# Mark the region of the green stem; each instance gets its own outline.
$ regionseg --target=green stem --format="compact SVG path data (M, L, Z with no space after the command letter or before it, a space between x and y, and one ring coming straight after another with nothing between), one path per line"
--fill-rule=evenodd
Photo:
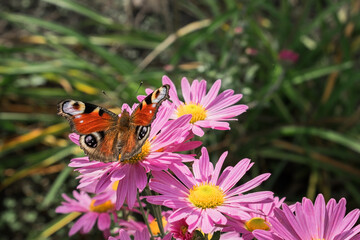
M149 214L145 213L144 207L143 209L142 203L140 199L139 191L137 189L137 201L139 202L140 210L141 213L144 219L146 225L148 229L151 236L150 239L153 240L154 240L154 237L149 224L148 219L148 215Z
M164 237L165 233L164 234L164 229L162 219L161 206L157 205L150 204L150 206L152 209L154 213L154 217L156 218L158 226L160 231L161 237ZM151 192L147 187L145 190L147 195L149 196L153 194Z

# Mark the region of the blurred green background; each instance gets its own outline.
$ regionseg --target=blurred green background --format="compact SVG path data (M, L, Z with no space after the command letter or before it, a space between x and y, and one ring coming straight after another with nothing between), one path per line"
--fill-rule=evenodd
M230 88L244 95L241 103L250 105L250 109L231 125L231 131L208 131L203 140L214 160L224 151L229 151L227 165L233 165L242 158L249 157L256 163L247 178L253 177L260 173L271 172L273 176L260 188L273 191L280 197L286 196L289 203L301 200L304 195L312 199L320 192L328 199L346 197L348 210L360 207L360 104L360 2L347 0L299 1L288 0L276 1L254 0L241 1L183 0L174 1L158 0L41 0L20 0L16 1L2 1L0 17L0 176L1 180L0 191L0 239L66 238L69 228L62 216L53 212L61 201L61 192L70 193L77 185L76 174L67 165L73 156L83 156L83 152L66 137L70 131L67 121L56 115L56 103L66 98L82 100L117 109L125 102L131 104L135 102L139 83L144 82L138 93L143 95L145 87L160 87L162 75L168 75L178 86L183 75L190 79L205 79L210 83L222 78L222 90ZM92 239L102 235L94 230L89 236L77 236L73 239Z

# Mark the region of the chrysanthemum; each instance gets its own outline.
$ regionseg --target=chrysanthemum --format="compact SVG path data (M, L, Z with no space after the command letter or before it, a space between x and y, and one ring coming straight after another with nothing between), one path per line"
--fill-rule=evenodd
M125 220L121 219L118 221L118 225L122 228L118 230L124 230L130 235L136 236L136 232L141 232L146 231L149 235L149 230L146 225L145 223L132 220L133 219L129 219ZM148 214L147 217L149 224L150 230L153 236L159 236L161 231L160 230L158 226L157 219L155 218L150 214ZM166 219L169 215L169 213L167 212L162 212L162 224L164 228L165 232L167 229L167 223ZM154 238L157 240L163 240L166 238L156 237ZM130 210L132 211L140 214L140 211L139 211L135 209ZM169 240L172 238L168 236Z
M154 171L167 170L169 166L177 162L188 161L194 161L193 155L174 153L177 151L184 151L193 149L202 144L198 141L187 142L193 136L189 130L191 129L189 122L191 115L186 115L175 120L168 121L172 109L162 107L158 112L156 119L152 122L150 134L148 139L142 148L142 152L138 154L130 159L123 162L114 162L106 163L95 161L90 161L87 157L73 159L69 165L81 173L79 177L81 179L79 187L84 187L95 186L94 192L99 193L103 192L111 184L118 181L116 204L116 209L120 209L126 199L129 207L132 208L136 200L137 190L142 191L147 184L147 174L150 170ZM135 104L132 109L124 103L123 107L130 113L136 108Z
M227 167L220 176L220 171L226 156L227 152L223 153L215 167L210 163L208 153L206 148L202 148L202 156L192 164L193 173L183 164L174 165L171 169L176 177L166 172L153 172L154 178L150 180L150 188L162 195L148 196L147 199L150 203L161 205L174 209L174 212L169 216L168 221L169 223L184 219L188 225L188 231L190 233L196 229L200 229L205 233L209 233L213 231L216 226L223 226L227 224L227 216L240 219L245 218L250 215L246 212L250 209L243 204L265 202L274 194L271 192L259 192L244 194L243 193L255 188L270 176L270 174L263 174L238 187L233 188L235 185L253 165L249 159L244 159L238 163L235 167Z
M199 232L202 236L204 234L195 230L191 232L188 231L188 225L185 220L186 219L181 219L181 220L173 222L168 224L168 230L172 237L176 239L177 240L191 240L196 239L198 233L199 235ZM220 238L220 240L244 240L242 239L244 238L240 237L240 233L234 231L230 231L225 233L221 233ZM212 235L213 234L209 234L209 239L211 239Z
M221 84L221 80L217 80L206 94L207 83L204 79L200 81L194 80L191 85L187 79L183 78L181 82L182 90L182 94L185 102L180 101L178 97L175 85L167 76L164 76L162 80L163 84L169 84L170 86L169 94L171 99L175 105L175 110L172 116L172 120L187 114L193 114L190 122L192 126L192 130L195 135L203 136L204 132L201 128L210 128L220 130L230 130L228 120L237 120L233 117L236 117L244 112L249 108L245 105L233 105L236 103L242 98L242 94L234 94L234 91L230 89L224 91L219 94L218 95Z
M147 229L146 228L141 231L136 231L134 234L134 240L148 240L150 239L150 235ZM131 238L128 232L123 229L120 229L119 234L118 236L114 237L111 236L107 239L110 240L131 240Z
M285 198L280 199L274 196L273 201L267 203L253 204L247 204L247 207L254 210L253 212L249 212L250 217L248 218L239 220L235 219L230 219L229 222L230 227L223 231L228 231L233 228L237 232L242 233L242 237L246 240L250 240L254 239L253 231L257 229L269 230L272 227L268 221L268 217L274 216L274 209L279 208L285 199Z
M99 230L104 231L109 231L111 220L111 213L113 216L116 222L117 221L117 217L115 209L115 204L110 200L107 201L101 204L97 204L95 200L88 195L87 193L83 192L78 193L77 191L73 191L73 195L75 199L70 198L65 194L61 195L67 201L63 202L61 206L57 207L55 211L58 213L64 213L81 212L85 214L78 219L75 223L70 230L69 237L79 231L82 233L88 233L93 227L96 221Z
M287 240L351 240L360 239L360 225L355 226L360 214L359 208L352 211L345 216L346 210L346 201L343 197L337 204L334 199L330 199L326 205L323 195L319 194L316 199L314 204L308 198L303 198L302 203L296 203L294 207L294 212L292 212L288 205L284 204L282 206L282 210L278 209L274 209L274 217L270 217L271 231L255 230L253 233L256 238L260 240L268 240L272 239Z

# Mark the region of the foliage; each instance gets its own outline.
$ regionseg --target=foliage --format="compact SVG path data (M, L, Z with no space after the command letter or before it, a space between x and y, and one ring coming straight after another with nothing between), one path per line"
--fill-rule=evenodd
M0 142L2 213L0 219L1 238L23 239L40 236L63 240L69 229L59 227L60 231L51 231L65 220L53 211L60 202L61 192L70 192L76 185L75 174L66 165L73 156L83 156L82 152L67 139L68 125L56 113L56 103L65 98L79 99L105 106L118 108L120 102L134 103L140 81L145 82L138 92L149 86L161 86L161 76L165 74L178 83L183 76L211 81L222 78L224 89L231 88L244 95L243 103L250 105L250 110L236 122L231 124L232 132L224 132L204 139L211 155L217 156L229 149L228 161L234 165L245 156L258 163L252 169L253 176L263 172L271 172L272 176L262 188L273 191L279 196L286 196L288 202L297 201L304 195L312 199L321 191L327 198L346 197L349 210L360 205L360 193L358 188L360 172L359 155L360 151L359 106L360 75L358 59L360 55L360 4L356 1L220 1L154 1L157 5L146 4L142 6L111 1L82 1L62 0L24 1L2 3L0 47L0 104L1 138ZM283 49L289 49L300 55L296 61L281 59L280 54ZM100 93L103 89L108 97Z

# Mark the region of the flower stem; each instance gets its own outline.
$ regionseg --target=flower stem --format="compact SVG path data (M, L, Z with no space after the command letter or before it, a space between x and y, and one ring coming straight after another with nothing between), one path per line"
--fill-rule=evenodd
M146 225L148 229L151 236L150 239L153 240L154 240L154 237L149 224L148 219L148 215L149 214L145 213L144 207L143 209L142 203L140 199L139 191L137 189L137 201L139 202L140 210L141 213L144 219Z
M152 209L154 213L154 215L157 221L158 226L160 231L161 237L164 237L165 233L164 232L164 228L162 218L161 206L160 205L156 205L150 204L150 206ZM152 191L151 193L150 189L146 188L145 190L147 195L149 196L152 195Z
M157 206L154 206L155 209L154 213L157 220L157 223L160 231L161 237L164 237L164 229L163 224L161 210L161 206L159 205L155 205Z

